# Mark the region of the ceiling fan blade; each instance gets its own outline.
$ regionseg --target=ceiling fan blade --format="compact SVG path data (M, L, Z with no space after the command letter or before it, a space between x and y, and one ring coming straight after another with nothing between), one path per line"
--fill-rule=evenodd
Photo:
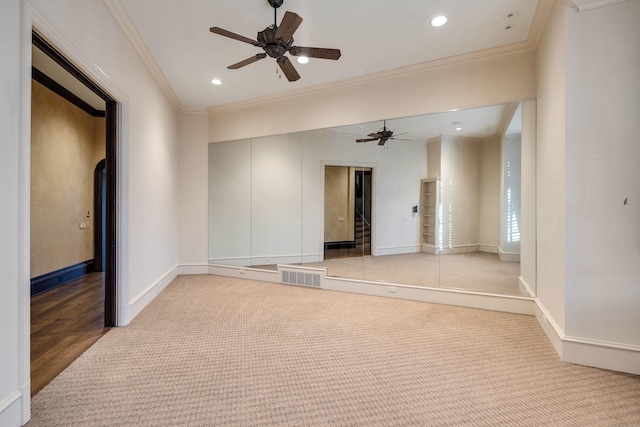
M295 13L288 11L286 11L284 16L278 29L275 35L276 40L278 43L285 44L289 41L294 33L303 21L303 18Z
M278 57L277 62L283 72L289 81L290 82L297 81L300 77L300 76L290 61L287 56L283 56L279 58Z
M378 140L378 138L365 138L361 139L356 139L356 142L360 143L364 142L368 142Z
M326 59L335 60L339 59L341 55L341 51L338 49L320 48L310 47L292 46L289 51L290 54L294 56L304 56L314 58Z
M226 68L230 69L237 69L245 66L255 62L266 57L268 55L265 53L259 53L261 54L256 54L256 55L244 60L237 63L231 65Z
M384 146L387 141L387 139L380 139L380 142L377 144L380 146Z
M218 27L211 27L210 32L227 37L256 46L258 43L257 41L229 31Z
M381 133L372 133L368 134L368 136L375 139L379 139L382 135L379 134Z
M392 138L388 138L391 139L401 141L414 141L410 139L399 138L391 137Z

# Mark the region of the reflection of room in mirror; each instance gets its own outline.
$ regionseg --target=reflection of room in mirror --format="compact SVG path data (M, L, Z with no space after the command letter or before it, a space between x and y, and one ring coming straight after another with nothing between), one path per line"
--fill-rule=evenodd
M386 120L386 126L405 134L408 140L389 140L383 147L373 143L358 144L356 140L379 130L383 121L342 127L210 144L210 250L209 263L275 270L279 264L326 268L328 276L418 286L457 289L494 294L528 296L535 293L535 252L530 250L535 233L534 192L530 190L535 168L532 164L535 147L535 102L516 103L412 117ZM370 185L369 206L363 204L362 190L365 177ZM520 185L527 185L528 191L523 193ZM426 183L434 187L425 191Z

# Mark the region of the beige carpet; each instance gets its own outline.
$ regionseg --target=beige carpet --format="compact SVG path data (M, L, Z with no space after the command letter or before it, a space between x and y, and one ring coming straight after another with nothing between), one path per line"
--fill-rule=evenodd
M563 363L558 358L533 317L440 305L398 300L212 276L180 276L127 327L113 329L33 398L31 427L46 426L526 426L640 426L640 377Z

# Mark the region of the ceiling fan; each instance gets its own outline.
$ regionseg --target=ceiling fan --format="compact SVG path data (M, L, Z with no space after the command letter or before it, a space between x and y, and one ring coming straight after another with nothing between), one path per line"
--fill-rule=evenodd
M218 27L211 27L210 32L250 44L263 49L265 53L260 53L227 67L229 69L238 69L269 56L275 58L281 70L290 82L298 80L300 76L285 53L295 56L303 56L315 58L338 60L342 54L339 49L293 46L294 40L292 36L304 19L295 13L286 11L280 25L277 25L277 9L282 5L284 0L266 0L274 9L274 24L257 33L256 41Z
M356 139L357 143L369 142L379 140L378 145L384 146L387 141L391 139L394 140L399 140L410 141L409 139L405 139L394 137L394 132L386 128L386 119L383 125L383 129L375 133L371 133L367 136L370 138ZM397 134L396 136L406 134L405 132L401 134Z

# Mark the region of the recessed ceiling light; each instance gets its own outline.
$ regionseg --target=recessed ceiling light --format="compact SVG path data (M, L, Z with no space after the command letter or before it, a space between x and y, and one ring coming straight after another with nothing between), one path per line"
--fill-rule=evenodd
M222 85L222 81L219 79L215 78L211 80L211 83L214 85Z
M506 26L505 27L504 29L508 31L514 28L515 26L515 24L511 24Z
M463 129L460 127L455 128L456 131L460 131Z
M304 56L300 56L297 58L297 62L301 64L307 64L309 62L309 58Z
M442 15L443 16L438 16L432 19L431 24L434 27L438 27L442 26L447 23L448 19L447 17Z

